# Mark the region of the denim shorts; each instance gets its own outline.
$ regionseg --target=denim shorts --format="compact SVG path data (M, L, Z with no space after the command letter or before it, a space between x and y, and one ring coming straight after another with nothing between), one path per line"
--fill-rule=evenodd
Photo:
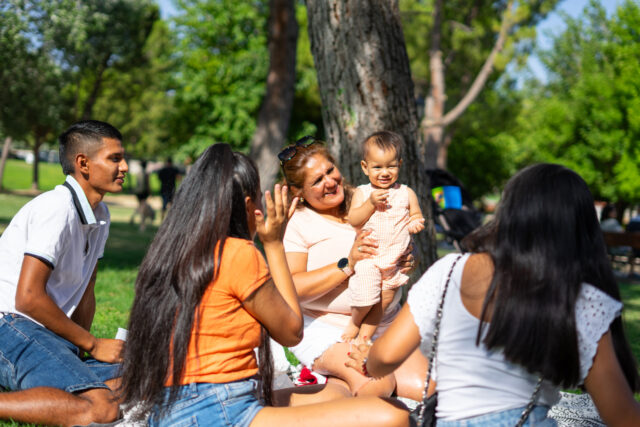
M108 388L103 382L118 376L120 365L101 362L91 358L85 360L81 358L82 352L73 344L42 326L27 318L16 314L5 314L0 319L0 386L12 391L24 390L36 387L52 387L72 393L97 388Z
M160 414L158 406L154 408L149 419L149 427L155 427L173 426L177 427L190 426L227 426L248 427L263 405L258 398L258 389L259 381L254 377L230 383L196 383L180 386L179 394L177 400ZM169 393L170 388L165 388L165 403Z
M458 420L447 421L438 419L436 423L437 427L512 427L516 425L519 420L522 413L525 407L491 413L475 417ZM547 418L548 407L544 406L535 406L523 426L550 427L555 427L557 424L553 419Z

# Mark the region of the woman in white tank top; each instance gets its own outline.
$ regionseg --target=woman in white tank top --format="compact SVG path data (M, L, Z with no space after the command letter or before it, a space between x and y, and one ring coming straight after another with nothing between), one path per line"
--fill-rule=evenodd
M633 396L640 388L636 363L624 334L621 317L622 305L597 219L592 197L584 181L572 171L559 165L541 164L525 168L507 183L495 219L468 237L463 243L471 253L463 255L452 270L456 255L449 255L435 263L411 290L407 303L394 322L370 350L365 345L352 354L350 366L376 377L391 371L418 346L425 352L430 351L437 310L449 271L451 276L443 307L434 372L437 378L438 403L436 413L438 426L473 426L516 425L533 392L538 379L543 378L541 389L526 425L555 425L554 421L546 418L547 409L558 401L559 389L581 386L590 394L604 422L612 426L640 425L640 406Z

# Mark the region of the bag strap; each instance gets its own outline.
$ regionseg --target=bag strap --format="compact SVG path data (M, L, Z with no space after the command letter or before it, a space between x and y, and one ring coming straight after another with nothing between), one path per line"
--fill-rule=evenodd
M423 426L424 414L426 408L426 404L428 387L431 378L433 363L436 354L444 303L446 294L452 273L458 261L463 257L461 253L454 261L449 271L436 314L436 321L431 349L428 358L428 370L422 395L422 402L418 416L418 426ZM533 409L537 399L543 379L539 377L531 397L527 405L523 411L516 427L522 427Z
M425 385L422 396L422 404L418 416L418 426L423 426L424 414L426 407L425 403L427 399L427 394L429 383L431 378L433 363L437 349L437 345L445 298L452 273L458 261L462 258L462 254L456 258L451 267L446 280L436 315L436 320L431 348L428 358L428 371L425 382Z
M519 420L515 427L522 427L530 414L536 402L541 386L543 380L542 377L539 377L531 397L527 405L523 411Z

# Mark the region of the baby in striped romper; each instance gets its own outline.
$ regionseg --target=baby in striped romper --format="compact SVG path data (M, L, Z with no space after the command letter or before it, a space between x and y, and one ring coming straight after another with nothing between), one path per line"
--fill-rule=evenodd
M369 235L378 242L377 255L357 262L354 267L355 273L349 280L349 286L351 297L351 320L342 336L343 341L366 341L372 337L386 309L392 301L398 288L408 282L408 276L402 273L397 265L398 258L406 251L411 241L410 235L424 230L424 220L415 192L410 188L397 182L401 163L403 141L400 135L389 131L379 131L367 137L362 144L363 159L361 165L364 174L368 176L370 183L358 187L354 192L348 216L349 223L358 230L367 229L373 232Z

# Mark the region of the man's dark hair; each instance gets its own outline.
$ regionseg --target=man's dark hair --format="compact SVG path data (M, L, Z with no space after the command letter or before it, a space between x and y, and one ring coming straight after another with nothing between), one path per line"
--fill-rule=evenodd
M75 156L79 153L83 153L90 157L101 147L103 138L107 138L116 139L122 142L122 135L116 128L107 123L95 120L86 120L75 123L59 136L59 156L64 175L74 174L74 162Z

